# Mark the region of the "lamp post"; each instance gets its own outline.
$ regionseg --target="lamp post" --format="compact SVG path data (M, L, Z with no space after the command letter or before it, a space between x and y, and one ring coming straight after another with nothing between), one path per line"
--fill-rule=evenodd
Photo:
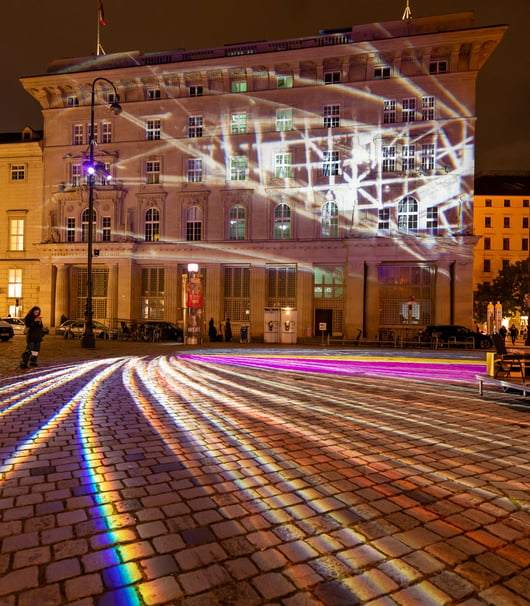
M86 348L95 348L95 337L93 328L92 285L93 230L94 224L94 191L96 175L104 175L108 180L110 176L105 169L104 164L100 162L95 162L94 157L94 149L96 142L94 134L95 124L95 86L98 81L103 81L111 85L115 95L115 99L110 106L111 111L116 115L120 114L122 110L119 100L119 95L115 86L111 81L103 77L98 77L92 81L91 90L91 112L89 142L89 159L82 164L87 175L89 192L88 205L87 261L87 296L86 300L84 332L81 338L81 347Z

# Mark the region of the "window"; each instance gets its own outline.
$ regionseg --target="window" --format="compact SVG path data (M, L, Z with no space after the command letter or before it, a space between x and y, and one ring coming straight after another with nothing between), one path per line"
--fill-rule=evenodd
M160 184L160 161L156 160L146 161L146 184Z
M403 99L402 104L402 122L414 122L416 118L416 98L406 98L408 99Z
M492 226L492 218L490 217L485 217L484 220L484 227L487 228L491 228Z
M437 60L429 62L429 74L440 74L447 73L448 69L448 64L447 60Z
M84 143L84 125L82 124L75 124L73 127L73 145L83 145Z
M106 217L102 217L102 241L105 242L110 242L111 240L111 217L109 216L104 216Z
M82 182L82 168L80 164L72 164L70 168L70 175L71 185L74 187L79 187Z
M293 129L292 109L280 109L276 111L276 131L289 131Z
M322 169L322 174L325 176L334 176L339 175L339 151L324 151Z
M141 279L141 319L160 320L164 320L164 302L165 272L164 268L158 267L143 267Z
M422 120L433 120L434 118L435 104L435 100L434 96L427 96L422 98Z
M202 96L203 94L203 86L198 85L194 85L189 87L189 96L191 97L195 97Z
M89 212L87 208L82 214L82 242L88 242L89 217ZM95 240L96 213L93 209L92 218L92 239Z
M484 259L483 264L483 272L486 273L490 273L491 271L491 260L489 259Z
M109 185L111 179L108 179L107 176L111 176L111 166L110 162L104 162L103 165L104 173L102 174L97 174L96 177L96 184L101 186L105 186Z
M340 126L340 105L325 105L323 112L323 124L324 128L336 128Z
M530 200L526 199L524 199L523 202L523 206L524 208L528 208L530 205Z
M428 207L426 214L426 227L430 234L436 234L439 225L438 216L438 207Z
M292 88L293 86L293 77L291 76L278 76L277 79L277 88Z
M9 251L24 251L24 241L25 223L25 219L12 217L13 218L9 218Z
M506 271L509 270L510 262L508 259L503 259L502 262L502 271Z
M527 217L523 217L522 220L522 228L524 229L528 229L529 225L529 218Z
M229 177L231 181L242 181L246 180L247 176L247 158L244 156L235 156L230 158L230 177Z
M289 239L291 236L291 209L286 203L281 203L275 208L274 215L274 222L273 239Z
M247 131L247 113L233 113L231 116L231 134L245 134Z
M108 268L94 267L92 273L93 299L92 299L94 319L104 320L109 317L107 313L108 308L107 304L108 288L109 272ZM82 317L86 309L87 283L87 267L79 268L77 274L77 297L76 306L77 310L75 311L76 317Z
M402 171L410 171L415 170L415 145L402 145Z
M10 298L22 298L22 269L15 268L13 269L8 269L8 289L7 296Z
M340 71L326 71L328 72L324 72L324 83L326 84L330 84L339 83L341 79L341 75Z
M485 202L485 207L492 207L492 200L490 199L486 199Z
M417 230L418 224L418 204L415 198L409 196L399 201L398 208L398 229L404 233L409 233Z
M146 121L146 140L159 140L161 137L161 119L150 119Z
M70 243L75 242L76 222L75 218L71 217L66 218L66 241Z
M187 159L187 181L191 183L201 182L203 178L203 166L202 159L198 158Z
M203 116L188 116L188 138L197 138L203 136Z
M224 317L237 321L248 321L247 312L250 308L250 267L236 267L224 267Z
M234 93L246 92L247 90L247 82L245 81L233 81L231 87L231 91Z
M506 228L510 228L510 217L504 217L503 220L503 227Z
M510 238L503 238L503 250L508 251L510 250Z
M26 176L26 166L23 164L12 164L10 168L10 175L12 181L20 181L25 180Z
M388 66L379 66L374 68L374 79L378 80L382 79L386 79L390 78L391 74L391 68Z
M112 141L112 123L107 121L106 121L102 123L102 134L101 139L102 143L111 143Z
M322 206L321 223L321 236L324 238L334 238L338 237L338 228L339 224L338 205L332 201L328 201Z
M288 178L292 178L292 154L289 152L285 153L280 153L275 155L275 177L281 179Z
M66 99L66 106L69 107L75 107L79 106L79 100L77 96L67 96Z
M87 124L87 130L88 142L92 141L91 140L91 136L92 132L93 132L93 138L92 140L97 143L98 141L98 125L96 124L93 125L93 131L92 130L92 126L91 124Z
M511 205L511 200L509 199L505 199L504 202L504 207L510 207Z
M296 267L292 266L267 266L267 283L268 289L267 306L282 307L295 307L296 303Z
M112 105L114 103L118 102L118 96L112 91L113 92L108 92L105 94L106 102L108 105Z
M433 170L435 166L435 148L434 144L423 144L421 150L421 166L422 170L427 171Z
M344 271L342 267L338 266L334 266L330 267L314 267L314 298L319 299L342 299L344 290Z
M484 240L484 250L491 250L491 238L489 237L485 237Z
M390 231L390 208L382 208L384 209L379 209L378 214L378 231Z
M150 88L146 90L146 98L149 100L155 100L160 99L161 95L161 92L159 88Z
M201 211L198 207L194 206L188 209L186 213L186 241L198 241L202 239L202 215Z
M522 243L521 247L522 251L527 251L529 250L528 245L529 245L529 241L528 238L522 238Z
M383 102L383 123L385 124L396 123L396 101L393 99L385 99Z
M156 208L151 208L146 211L145 216L145 228L144 233L145 237L145 241L149 241L151 242L160 240L160 211Z
M382 146L382 168L383 172L395 172L396 168L396 146L393 145L389 146Z
M245 213L245 209L242 205L238 205L230 208L229 215L229 240L243 240L245 237L246 220Z

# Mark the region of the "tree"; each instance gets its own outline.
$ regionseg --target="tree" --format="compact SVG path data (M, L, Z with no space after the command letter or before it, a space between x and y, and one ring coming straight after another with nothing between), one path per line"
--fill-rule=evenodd
M487 315L487 306L490 301L495 304L498 300L502 305L504 316L527 315L528 309L525 303L525 294L530 292L528 268L528 260L523 260L509 265L504 269L500 271L497 277L490 283L479 284L474 294L474 301L475 317L477 322L482 322L486 321Z

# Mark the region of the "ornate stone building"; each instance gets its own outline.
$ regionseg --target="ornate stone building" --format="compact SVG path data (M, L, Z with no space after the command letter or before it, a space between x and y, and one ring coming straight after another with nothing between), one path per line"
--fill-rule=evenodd
M44 121L44 194L41 243L35 252L41 260L41 306L56 325L61 315L83 318L86 293L88 215L86 177L83 173L94 109L95 158L115 177L111 183L97 183L94 194L94 316L104 322L147 318L177 321L183 319L182 274L190 262L198 263L203 276L206 319L231 317L234 327L250 318L252 335L263 335L265 308L297 308L297 336L318 334L323 323L330 332L355 337L360 329L371 338L383 331L414 332L428 323L472 324L473 245L473 192L476 77L505 32L505 26L475 27L471 12L374 24L323 32L307 38L229 45L219 48L144 54L133 52L55 61L46 74L21 79L23 86L42 106ZM108 111L118 92L123 111L118 117Z

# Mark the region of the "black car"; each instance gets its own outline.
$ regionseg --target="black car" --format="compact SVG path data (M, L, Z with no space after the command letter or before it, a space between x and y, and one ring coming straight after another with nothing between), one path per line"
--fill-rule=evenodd
M429 325L420 334L420 342L432 342L437 340L440 345L451 345L464 346L472 341L475 348L480 348L487 349L493 346L491 338L487 335L477 332L463 326L457 325Z
M165 340L183 342L183 330L174 323L162 321L156 321L145 321L138 324L137 331L138 340L152 341Z
M12 338L14 336L14 332L13 327L9 323L2 320L0 320L0 340L5 342Z

